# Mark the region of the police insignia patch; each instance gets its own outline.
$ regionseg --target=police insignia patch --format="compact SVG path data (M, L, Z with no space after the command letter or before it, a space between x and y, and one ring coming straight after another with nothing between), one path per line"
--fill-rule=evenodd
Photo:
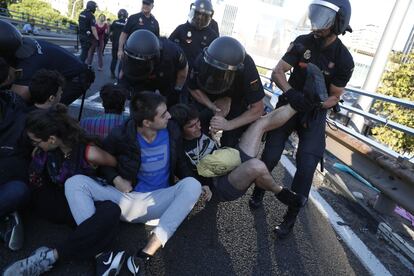
M306 50L303 55L304 59L309 60L311 57L311 51L310 50Z

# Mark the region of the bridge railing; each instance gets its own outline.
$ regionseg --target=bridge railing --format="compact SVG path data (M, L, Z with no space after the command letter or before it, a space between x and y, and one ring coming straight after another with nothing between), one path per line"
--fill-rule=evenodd
M413 160L406 157L373 139L372 137L364 135L358 132L337 120L333 119L337 116L328 116L327 120L331 127L327 129L326 149L345 164L349 166L367 180L378 189L380 193L374 207L379 211L385 213L391 213L397 204L414 214L414 167ZM353 113L363 116L367 121L388 126L389 127L403 132L409 135L414 135L414 129L408 126L400 124L372 113L361 110L346 103L340 103L342 115L347 116ZM376 100L383 101L396 104L409 109L414 109L414 102L350 87L346 87L345 94L350 93L371 97ZM269 77L261 74L268 99L277 97L281 92L274 88ZM259 66L259 71L263 73L271 71L271 69ZM330 115L334 114L332 111Z

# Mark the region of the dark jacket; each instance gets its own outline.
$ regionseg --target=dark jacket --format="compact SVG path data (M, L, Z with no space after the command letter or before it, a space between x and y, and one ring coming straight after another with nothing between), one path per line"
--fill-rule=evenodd
M116 157L118 163L116 169L111 167L102 167L100 170L102 176L106 179L108 183L113 184L113 179L119 175L123 178L130 181L134 187L137 183L137 174L141 165L141 150L137 141L137 128L134 120L129 119L122 125L112 130L104 142L103 148L112 155ZM174 121L170 120L167 127L169 135L170 153L170 183L174 184L174 176L181 178L194 175L191 170L187 165L182 144L182 135L178 126Z
M27 108L22 98L13 92L0 91L0 184L2 184L14 180L21 180L26 182L27 180L28 165L30 160L30 153L32 148L24 131Z

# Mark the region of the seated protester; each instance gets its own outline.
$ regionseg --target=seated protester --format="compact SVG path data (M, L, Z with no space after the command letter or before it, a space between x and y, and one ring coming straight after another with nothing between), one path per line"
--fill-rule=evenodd
M113 128L122 124L128 117L123 113L125 108L125 104L127 92L126 89L122 88L121 86L110 83L108 83L101 88L100 95L104 109L105 113L97 116L83 119L80 122L81 127L85 129L89 134L105 138L108 134Z
M23 244L23 230L20 218L16 211L29 200L29 189L27 185L28 177L27 171L30 158L31 146L23 137L27 109L23 99L14 93L3 89L13 82L15 73L14 69L10 67L3 58L0 58L0 237L11 250L17 250L21 248Z
M92 177L96 175L96 167L101 166L116 166L116 159L112 156L95 145L93 141L86 136L75 120L67 115L67 109L63 104L59 104L47 110L38 110L31 112L26 121L26 128L27 134L35 148L30 171L30 183L32 188L33 202L35 210L48 220L59 223L66 223L71 225L75 223L66 200L64 187L66 179L76 174L84 174ZM83 259L97 256L97 275L103 275L111 270L118 271L124 259L124 252L113 252L101 253L106 250L117 233L120 212L120 208L115 204L109 201L101 201L92 204L97 211L89 216L84 216L76 221L77 227L67 240L54 248L40 247L29 257L16 262L8 266L4 271L4 276L25 275L38 275L48 271L57 260Z
M22 29L22 33L25 34L29 34L38 35L40 34L38 29L35 25L35 21L33 18L29 20L29 22L24 25Z
M231 159L223 161L230 153L228 149L220 152L212 139L201 131L199 114L196 108L182 104L178 104L170 109L172 117L182 128L185 153L187 157L187 161L194 171L205 176L215 176L212 182L215 191L223 201L230 201L241 197L253 183L265 190L272 191L281 202L292 207L302 207L306 202L306 198L276 184L264 163L260 160L255 158L258 154L263 134L268 131L281 127L298 112L290 104L282 106L257 120L244 132L236 149L240 152L235 156L238 161L230 163ZM308 64L307 71L304 100L310 105L316 107L322 100L327 98L327 91L322 73L314 64ZM200 180L204 185L204 199L210 200L211 194L206 185L211 184L199 175ZM210 161L202 162L211 157Z
M114 129L104 141L105 149L117 158L118 162L117 169L109 168L102 171L110 185L103 185L84 175L75 176L67 180L65 187L66 197L76 222L81 221L95 213L94 201L101 200L110 200L118 204L121 209L121 220L136 223L144 223L151 220L159 219L159 224L153 231L146 246L138 251L137 255L130 256L127 261L130 272L135 275L143 275L149 260L161 246L164 246L195 205L201 193L201 185L196 179L187 176L192 175L191 170L186 166L184 152L182 148L182 137L177 125L169 120L171 116L167 110L165 98L158 94L151 92L141 92L134 95L130 103L131 118L121 126ZM175 176L181 179L175 183Z
M31 81L29 86L29 90L31 95L31 99L33 103L33 110L38 109L48 109L60 102L63 91L65 81L63 77L59 72L50 70L46 70L42 69L35 73Z

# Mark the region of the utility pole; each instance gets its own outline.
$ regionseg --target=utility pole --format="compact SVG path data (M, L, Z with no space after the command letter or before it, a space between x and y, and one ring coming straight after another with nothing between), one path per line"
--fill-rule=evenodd
M371 92L376 92L376 91L381 80L382 75L388 60L389 54L391 51L407 12L411 4L412 0L396 0L395 4L378 46L377 50L362 89ZM350 127L361 133L364 127L364 117L356 114L351 115ZM363 96L359 96L356 106L361 108L364 112L369 112L373 102L372 97Z

